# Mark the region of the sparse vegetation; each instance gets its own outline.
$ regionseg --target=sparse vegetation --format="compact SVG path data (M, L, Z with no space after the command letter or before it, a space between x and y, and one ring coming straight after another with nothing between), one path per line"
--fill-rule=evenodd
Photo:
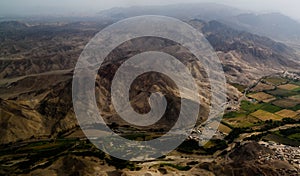
M187 171L191 169L191 167L187 165L188 166L184 166L168 163L162 163L161 162L160 167L162 167L166 166L174 168L180 171Z
M241 92L243 93L247 87L247 86L236 83L229 83L236 88Z

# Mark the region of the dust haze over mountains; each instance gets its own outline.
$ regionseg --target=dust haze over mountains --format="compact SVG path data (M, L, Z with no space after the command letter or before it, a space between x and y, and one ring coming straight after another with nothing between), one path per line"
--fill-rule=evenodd
M0 15L64 15L89 14L96 13L102 10L109 9L115 7L145 6L158 6L174 4L185 3L217 3L226 5L238 8L245 10L249 10L259 12L281 12L295 19L300 19L300 15L298 9L300 2L296 0L288 0L284 1L278 0L267 0L263 1L257 0L245 0L241 1L229 0L184 0L186 1L178 0L170 0L166 1L158 0L154 0L150 1L146 0L132 0L128 1L120 0L107 1L101 0L65 0L61 1L57 0L44 0L46 1L32 0L25 1L17 0L12 0L8 1L0 1Z
M74 21L91 20L100 21L106 18L117 20L140 15L164 15L186 20L196 18L208 21L211 20L217 20L226 24L233 28L269 37L276 40L294 43L297 48L300 38L300 14L297 7L300 7L300 2L294 0L282 1L276 0L258 1L236 1L230 0L214 1L190 0L183 2L179 0L165 1L156 0L152 1L129 1L117 0L108 2L106 1L87 1L79 0L73 1L69 0L61 1L43 1L31 0L25 2L14 0L12 1L4 1L0 2L0 21L13 20L23 20L32 21L41 20L62 21Z

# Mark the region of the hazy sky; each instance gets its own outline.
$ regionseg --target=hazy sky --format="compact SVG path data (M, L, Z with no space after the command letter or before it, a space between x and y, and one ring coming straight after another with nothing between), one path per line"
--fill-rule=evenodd
M209 0L143 0L0 0L0 15L67 15L90 15L94 13L98 12L104 9L108 9L114 7L123 7L137 5L161 5L181 3L185 3L210 2L214 2L224 4L242 9L258 11L259 12L281 12L296 19L300 20L300 0Z

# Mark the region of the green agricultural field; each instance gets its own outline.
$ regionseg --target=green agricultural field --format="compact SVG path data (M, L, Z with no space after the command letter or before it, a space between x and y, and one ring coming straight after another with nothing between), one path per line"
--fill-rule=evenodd
M229 112L224 115L223 118L233 118L242 117L246 117L246 116L245 112L244 112L232 111L234 112Z
M282 89L278 89L278 88L275 90L268 91L266 92L274 96L279 98L288 97L296 95L300 94L299 93L295 91L286 90Z
M300 103L296 101L292 101L288 99L279 99L281 100L277 100L271 103L274 104L272 105L278 106L282 108L286 108L288 109L296 107L296 106Z
M291 84L294 84L300 86L300 81L290 81Z
M245 111L247 115L248 114L249 114L260 109L263 105L264 104L256 103L252 103L248 101L242 101L241 104L241 109Z
M294 133L296 134L292 134L287 137L290 139L291 139L295 140L300 141L300 133Z
M274 85L266 84L259 82L255 87L251 89L251 92L263 92L261 91L271 90L275 89L275 86Z
M251 114L253 116L263 121L270 120L274 120L276 121L281 120L284 118L280 116L266 111L260 110L257 111Z
M286 84L278 86L278 88L286 90L294 90L300 88L300 86L293 84Z
M288 118L293 118L297 116L299 114L297 112L290 110L284 109L280 111L275 113L276 114L283 117Z
M223 123L224 122L235 128L243 128L255 126L258 124L259 124L260 120L250 115L247 116L241 117L240 117L233 118L223 119Z
M273 105L270 103L252 103L248 101L242 101L241 105L241 109L248 113L249 114L258 110L261 109L268 112L273 113L274 113L283 109L283 108Z
M269 77L271 78L266 78L265 81L271 84L278 85L286 83L288 81L286 79L278 77Z
M248 97L255 99L259 101L268 102L276 99L274 96L263 92L259 92L254 94L249 94Z
M267 103L265 103L261 108L261 110L268 111L266 112L274 113L279 111L283 109L283 108L277 106Z
M293 139L291 139L287 137L276 134L268 134L267 136L263 137L263 139L269 141L273 141L281 144L293 146L299 146L300 144L300 142Z
M296 111L300 110L300 92L299 95L295 95L295 96L288 97L288 100L291 100L291 102L295 102L295 105L297 101L298 103L298 105L296 105L290 108L291 110Z
M300 145L300 127L294 127L292 128L281 130L274 132L274 135L279 136L282 138L284 138L286 141L283 142L292 142L294 146L295 145Z

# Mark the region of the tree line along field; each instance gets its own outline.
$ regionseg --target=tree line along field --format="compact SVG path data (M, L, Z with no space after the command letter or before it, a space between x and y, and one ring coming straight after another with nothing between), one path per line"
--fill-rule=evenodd
M297 81L285 78L279 77L274 76L261 79L258 83L250 88L245 92L246 100L242 100L240 104L240 109L237 111L232 111L225 114L222 122L226 125L232 129L235 128L249 128L257 126L263 126L265 122L270 120L275 121L281 121L287 118L296 119L300 119L300 80Z

